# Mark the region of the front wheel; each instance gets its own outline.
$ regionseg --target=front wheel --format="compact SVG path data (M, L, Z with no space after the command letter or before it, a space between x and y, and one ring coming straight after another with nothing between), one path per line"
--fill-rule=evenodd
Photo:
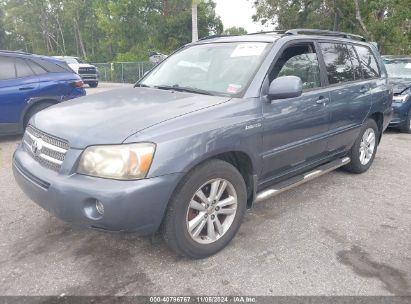
M236 168L230 164L221 160L211 160L194 169L185 177L177 188L171 199L163 224L163 237L166 243L178 254L193 258L204 258L214 254L222 249L232 240L239 228L246 209L246 186L243 178Z
M362 129L360 135L351 149L349 155L352 161L344 168L353 173L359 174L364 172L368 170L371 166L374 160L377 151L379 134L378 126L374 120L368 119Z
M98 84L98 82L91 82L93 83L89 83L89 87L92 88L97 88Z
M410 134L411 132L411 108L408 113L407 117L404 123L401 127L400 130L402 133L406 133Z

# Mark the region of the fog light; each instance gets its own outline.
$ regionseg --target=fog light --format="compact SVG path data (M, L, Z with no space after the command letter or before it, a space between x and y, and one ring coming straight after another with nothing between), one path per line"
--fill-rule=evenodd
M104 206L100 201L96 200L96 209L99 214L102 215L104 214Z

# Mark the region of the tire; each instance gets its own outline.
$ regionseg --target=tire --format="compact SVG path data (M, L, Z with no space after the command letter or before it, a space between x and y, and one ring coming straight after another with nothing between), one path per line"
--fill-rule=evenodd
M243 177L235 167L225 161L214 159L200 165L187 174L182 180L172 196L162 225L162 232L163 238L168 246L179 255L197 259L208 257L222 250L235 236L241 224L246 208L246 186ZM206 199L212 196L211 183L217 191L225 188L216 204L212 204ZM197 194L201 191L205 196L202 201ZM198 225L193 224L191 231L188 223L192 223L198 221ZM227 202L234 202L236 197L236 205L228 205ZM192 208L192 201L199 203ZM208 210L205 201L210 205ZM222 206L224 201L227 206ZM215 234L211 233L213 229ZM218 194L214 197L218 198Z
M402 133L406 133L411 134L411 108L408 113L407 117L404 123L400 128L400 130Z
M29 121L34 115L43 110L53 105L54 105L54 103L48 102L42 102L42 103L32 106L29 110L25 115L23 123L24 130L25 130L27 126Z
M360 174L366 172L371 166L373 162L378 148L379 130L375 120L371 119L368 119L362 129L359 136L350 151L348 156L351 158L351 162L347 166L343 167L348 171L353 173ZM372 138L371 133L373 133L374 140L365 140L365 137ZM370 149L373 149L371 154Z
M98 82L92 82L94 83L89 83L89 87L92 88L97 88L98 86Z

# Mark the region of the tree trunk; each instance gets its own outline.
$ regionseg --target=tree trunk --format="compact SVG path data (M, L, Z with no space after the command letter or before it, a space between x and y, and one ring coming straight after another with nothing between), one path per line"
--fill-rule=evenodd
M87 56L83 41L77 18L74 18L73 21L74 21L74 25L77 36L78 42L79 47L82 54L82 56L85 60L87 57Z
M340 23L341 19L339 7L338 9L337 5L336 0L334 0L334 15L335 13L334 20L333 31L340 31Z
M66 55L66 51L65 40L62 28L58 14L56 17L56 21L58 25L59 30L62 41L62 47L63 55Z
M373 37L372 33L369 32L361 16L359 1L360 0L353 0L355 5L355 13L356 19L360 25L362 29L368 38L374 41L374 37Z
M194 42L198 41L199 36L198 33L198 5L196 1L194 0L193 0L192 7L192 41Z

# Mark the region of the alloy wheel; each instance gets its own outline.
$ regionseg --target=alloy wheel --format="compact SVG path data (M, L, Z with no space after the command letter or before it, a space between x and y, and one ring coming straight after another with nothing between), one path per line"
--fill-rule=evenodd
M369 163L373 156L376 144L376 135L374 129L370 128L369 128L364 132L360 145L360 160L361 164L365 166Z
M227 180L218 178L209 181L204 184L196 191L191 200L187 210L186 221L188 231L192 239L198 243L203 244L208 244L216 242L219 239L229 230L235 218L237 210L237 194L232 184Z

